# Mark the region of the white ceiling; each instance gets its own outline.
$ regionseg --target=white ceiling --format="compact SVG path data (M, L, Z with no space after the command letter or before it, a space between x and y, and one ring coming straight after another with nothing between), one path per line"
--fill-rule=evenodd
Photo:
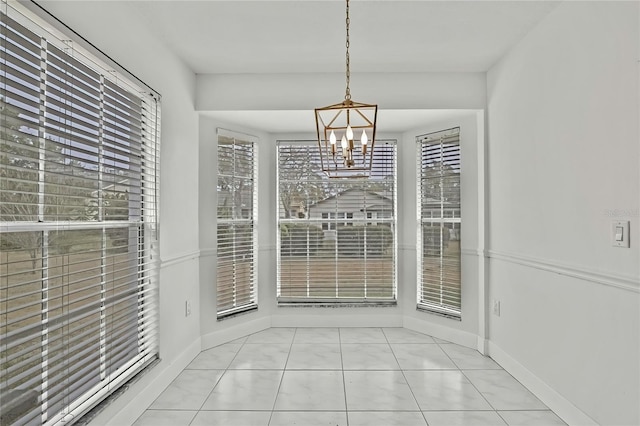
M122 13L137 16L142 26L159 38L195 73L272 73L345 72L345 0L281 0L231 1L209 0L129 1L107 0L108 8L120 8ZM351 71L357 72L485 72L555 7L559 2L546 0L528 1L514 0L508 1L350 0ZM307 121L296 119L297 114L313 115L312 111L233 111L214 114L231 123L251 123L253 128L275 132L300 131L307 128ZM55 0L39 0L40 4L73 29L82 28L81 35L89 40L100 39L99 30L86 25L86 17L106 4L100 0L69 1ZM411 128L431 117L441 118L443 111L379 111L380 116L396 117L397 127ZM118 32L129 31L133 36L141 28L116 28Z
M343 72L345 68L345 0L295 1L175 1L135 1L130 4L150 28L174 50L195 73ZM440 71L484 72L553 8L557 2L545 1L383 1L352 0L350 4L351 69L355 72L417 72Z
M108 8L115 15L136 15L139 22L158 37L196 73L252 73L345 72L345 0L256 0L252 1L188 0L158 0L138 1L106 0L36 0L73 29L81 29L81 35L90 40L102 38L104 29L130 35L132 44L139 29L113 25L91 25L87 18L99 19L101 10ZM445 1L417 0L350 0L351 69L355 72L483 72L488 69L557 5L559 0Z

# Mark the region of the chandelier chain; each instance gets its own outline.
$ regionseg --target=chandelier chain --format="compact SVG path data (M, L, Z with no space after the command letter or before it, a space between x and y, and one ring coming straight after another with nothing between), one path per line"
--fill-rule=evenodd
M349 12L349 0L346 0L346 85L345 100L351 100L350 85L350 63L349 48L350 44L349 37L349 27L350 23Z

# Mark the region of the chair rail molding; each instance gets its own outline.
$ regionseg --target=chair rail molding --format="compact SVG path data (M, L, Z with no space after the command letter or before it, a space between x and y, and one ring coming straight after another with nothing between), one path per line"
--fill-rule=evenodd
M185 252L174 255L164 258L161 256L160 264L160 268L164 268L168 267L191 260L199 258L201 255L201 250L195 250L193 251Z
M580 279L603 285L609 286L636 293L640 293L640 279L636 277L600 272L579 266L564 263L549 259L543 259L525 255L512 253L508 253L494 250L489 250L487 256L491 259L507 262L558 274Z

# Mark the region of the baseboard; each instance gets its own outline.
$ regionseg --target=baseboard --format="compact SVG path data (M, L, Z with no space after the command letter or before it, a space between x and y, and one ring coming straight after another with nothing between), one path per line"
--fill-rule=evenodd
M224 329L206 334L201 339L202 343L201 350L206 350L237 339L247 335L255 333L266 329L272 326L270 317L264 317L242 322L238 324L227 326L229 320L225 321L225 325Z
M486 356L488 356L489 352L489 347L490 341L479 336L477 336L477 340L476 349L477 350L482 354Z
M171 364L161 360L155 367L129 388L126 392L107 407L91 421L91 426L106 425L120 426L133 424L143 413L146 409L200 352L201 348L201 340L196 338Z
M416 318L405 316L403 322L403 327L415 331L425 334L470 348L477 349L478 340L478 336L475 334L453 328L440 325L421 320Z
M380 308L381 312L378 314L361 313L363 314L338 314L334 313L340 308L327 308L331 311L320 314L310 314L304 315L290 314L277 314L271 316L272 326L275 327L402 327L402 317L394 313L384 314L384 310L390 308Z
M569 425L574 425L587 426L598 425L598 423L553 389L525 367L513 358L494 343L489 341L489 355L493 359L502 367L527 388L565 422Z

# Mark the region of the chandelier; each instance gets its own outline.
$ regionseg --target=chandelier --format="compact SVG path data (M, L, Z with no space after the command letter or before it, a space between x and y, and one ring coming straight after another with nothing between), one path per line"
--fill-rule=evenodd
M376 129L377 105L356 102L351 99L350 86L349 28L350 21L349 14L349 0L346 0L346 88L344 102L315 109L315 114L319 149L322 170L331 178L339 178L343 177L358 178L368 177L371 173Z

